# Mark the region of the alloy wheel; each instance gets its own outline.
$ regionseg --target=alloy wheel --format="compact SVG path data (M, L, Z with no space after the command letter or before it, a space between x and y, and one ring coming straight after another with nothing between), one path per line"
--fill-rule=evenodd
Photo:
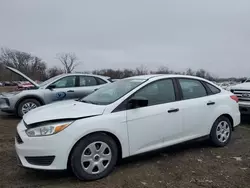
M31 102L28 102L23 105L21 110L23 114L25 114L31 110L37 108L37 105L35 103Z

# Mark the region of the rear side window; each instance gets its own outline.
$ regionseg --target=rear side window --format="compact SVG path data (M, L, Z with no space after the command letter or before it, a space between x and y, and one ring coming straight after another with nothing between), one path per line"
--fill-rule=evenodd
M200 81L193 79L179 79L179 81L181 88L183 96L183 99L190 99L202 97L207 96L207 94L206 90Z
M89 86L94 86L98 85L96 79L94 77L90 76L80 76L79 79L79 85L80 87Z
M211 91L213 95L214 94L220 93L220 89L219 89L216 87L208 83L205 83Z

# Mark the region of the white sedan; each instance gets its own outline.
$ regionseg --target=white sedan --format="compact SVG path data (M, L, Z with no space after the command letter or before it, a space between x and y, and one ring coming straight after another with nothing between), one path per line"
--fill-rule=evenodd
M120 80L109 84L82 99L59 102L43 106L33 110L26 114L17 126L17 132L15 144L18 161L21 166L35 169L60 170L71 168L75 175L82 180L95 180L106 176L111 172L119 158L123 158L187 141L193 139L207 136L215 146L224 146L228 144L235 126L240 124L240 115L237 97L231 93L218 87L211 82L201 78L181 75L144 75Z

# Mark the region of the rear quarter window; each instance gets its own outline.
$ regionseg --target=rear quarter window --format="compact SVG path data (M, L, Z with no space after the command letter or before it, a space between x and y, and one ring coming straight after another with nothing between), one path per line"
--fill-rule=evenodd
M216 94L221 92L222 91L218 88L208 83L205 83L210 90L211 90L212 94Z
M99 85L105 84L108 83L104 80L100 78L96 77L97 83Z

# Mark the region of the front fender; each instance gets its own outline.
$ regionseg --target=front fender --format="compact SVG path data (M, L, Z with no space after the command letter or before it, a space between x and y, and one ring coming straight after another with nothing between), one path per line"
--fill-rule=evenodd
M72 137L73 139L72 143L71 148L72 149L76 143L84 137L90 134L98 132L106 132L115 136L119 141L121 145L122 151L122 156L123 158L129 156L129 147L127 131L127 126L126 121L121 121L121 119L116 117L112 117L109 115L100 115L102 116L97 116L89 118L76 120L72 125L67 128L68 133L73 136ZM68 151L69 155L70 151ZM111 117L111 119L108 118Z
M46 104L45 103L44 99L40 96L32 94L28 94L30 95L24 95L20 97L19 98L15 104L15 108L16 110L21 101L23 101L23 100L32 98L33 99L37 99L41 104L42 105Z

